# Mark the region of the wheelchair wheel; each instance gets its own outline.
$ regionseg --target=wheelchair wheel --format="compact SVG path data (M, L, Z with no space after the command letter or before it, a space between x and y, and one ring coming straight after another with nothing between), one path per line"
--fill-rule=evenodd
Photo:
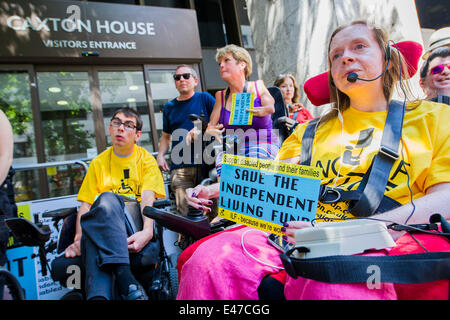
M24 291L17 279L13 274L6 270L2 269L1 271L0 269L0 295L2 301L4 299L3 295L5 287L7 289L12 300L25 300Z
M171 264L170 262L169 269L169 292L170 292L169 296L169 300L176 300L176 298L178 291L178 276L177 267L176 269L178 257L180 255L173 253L175 254L170 255L169 257Z
M178 258L178 254L172 254L166 259L162 263L162 272L160 280L160 285L158 290L153 291L151 296L151 300L157 300L161 301L166 300L175 300L178 292L178 275L176 267L177 260Z
M61 300L71 300L80 301L85 300L85 298L81 290L79 290L75 289L75 290L70 291L64 295L64 296L59 299Z

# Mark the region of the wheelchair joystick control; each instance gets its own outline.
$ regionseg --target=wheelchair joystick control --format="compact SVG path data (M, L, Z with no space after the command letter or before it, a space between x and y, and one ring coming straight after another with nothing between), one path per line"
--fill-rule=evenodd
M189 219L194 220L202 220L203 218L203 214L202 210L197 209L191 206L188 206L188 215L187 215Z

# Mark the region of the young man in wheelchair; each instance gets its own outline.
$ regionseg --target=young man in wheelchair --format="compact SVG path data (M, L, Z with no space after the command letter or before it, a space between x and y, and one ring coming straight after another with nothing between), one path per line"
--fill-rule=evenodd
M140 115L133 109L126 107L114 111L108 130L112 142L112 146L93 159L79 192L77 199L81 204L77 215L75 236L71 245L65 249L65 259L81 259L81 263L84 268L85 280L85 293L87 299L109 299L114 298L113 289L117 292L122 299L131 300L138 300L147 299L146 293L138 281L140 275L133 271L143 267L141 262L145 260L138 256L151 253L151 246L154 235L154 221L142 215L143 223L142 230L130 235L127 231L125 217L126 206L122 197L135 199L140 205L141 210L146 206L152 206L155 198L165 198L164 182L156 161L145 149L135 144L141 138L142 121ZM115 288L110 285L114 278Z

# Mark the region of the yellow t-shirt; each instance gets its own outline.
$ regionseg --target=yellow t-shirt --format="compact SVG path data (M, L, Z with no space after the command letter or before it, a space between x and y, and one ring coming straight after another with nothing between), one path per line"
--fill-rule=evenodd
M406 111L405 115L402 135L403 147L401 141L398 152L401 156L392 167L386 189L385 195L403 204L408 203L410 199L407 176L402 161L404 161L407 170L414 199L422 197L428 188L436 184L450 181L450 108L446 105L423 101L416 108ZM330 187L335 186L347 190L356 190L364 174L368 170L373 158L379 149L387 112L362 112L351 107L343 112L343 135L340 121L336 118L319 127L314 140L311 165L323 169L322 184ZM281 160L299 156L302 138L307 124L303 124L298 126L292 135L286 139L277 155L277 159ZM348 204L344 202L333 204L318 203L316 220L342 219L353 216L348 212ZM417 106L408 105L407 109ZM340 167L339 177L335 180Z
M120 157L114 154L112 146L93 159L90 164L88 170L78 194L77 200L91 204L94 202L97 196L104 192L111 192L140 200L143 191L150 190L155 192L155 198L165 198L165 190L163 178L155 159L147 150L139 146L135 145L133 152L129 157Z

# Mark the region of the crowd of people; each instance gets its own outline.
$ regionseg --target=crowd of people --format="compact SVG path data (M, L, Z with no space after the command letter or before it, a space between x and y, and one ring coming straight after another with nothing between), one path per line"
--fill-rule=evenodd
M96 157L91 163L78 195L81 205L77 216L75 239L65 252L65 259L82 258L86 276L86 298L91 299L109 299L111 278L116 280L122 299L147 299L144 276L138 272L140 268L135 257L145 251L154 235L154 221L143 216L143 230L131 235L127 234L123 217L127 207L117 193L120 188L128 190L127 196L138 199L141 209L152 205L155 199L166 197L161 171L170 172L171 189L175 196L177 213L186 216L190 207L209 213L214 199L219 198L223 152L229 152L226 142L233 141L231 152L241 156L304 165L301 152L312 123L314 142L309 158L310 165L329 162L337 163L338 171L331 170L321 183L347 190L356 189L365 174L370 171L380 148L385 127L392 109L396 109L396 117L401 119L401 131L394 165L395 173L389 177L389 186L381 191L388 204L377 206L370 212L380 220L401 223L427 224L431 214L438 212L450 221L450 206L448 194L450 190L450 143L449 136L450 56L449 28L444 28L426 52L420 74L420 84L427 98L415 99L408 96L408 63L403 52L395 45L390 45L389 36L382 29L363 21L356 21L337 28L329 39L326 55L328 59L328 84L331 108L329 112L316 118L299 102L300 90L295 77L291 73L280 74L272 84L281 90L287 115L299 124L285 141L280 141L272 126L276 102L262 80L248 81L252 71L252 60L247 50L233 44L217 49L216 60L226 88L212 94L194 91L199 81L196 71L188 65L177 66L173 83L180 94L163 107L163 131L156 159L136 144L141 135L142 121L139 114L131 108L121 108L114 113L108 131L113 145ZM281 299L398 299L395 287L390 282L371 290L364 284L330 284L299 277L295 279L285 275L278 250L267 242L267 235L245 226L238 226L199 241L181 254L178 266L179 276L178 299L248 300L260 298L257 290L268 276L278 280L271 287ZM218 144L213 165L217 173L217 182L209 185L200 184L210 163L195 162L194 148L177 148L182 144L192 145L196 139L203 139L203 134L211 135ZM317 222L347 219L365 215L349 201L340 201L338 205L318 200L321 210L316 213ZM0 154L1 162L0 181L4 181L12 160L12 137L5 115L0 112L2 142L11 140L11 144L1 144ZM236 94L247 94L254 99L245 110L252 120L233 125ZM294 230L313 227L310 222L288 221L282 228L286 240L293 242ZM200 116L208 123L205 131L197 130L190 118L191 113ZM397 83L405 94L405 103L393 103L392 98ZM404 233L390 230L393 240L401 239ZM350 162L342 153L357 149ZM356 146L362 132L366 135L365 145ZM366 254L389 255L389 249ZM172 149L170 166L165 157ZM242 251L243 235L247 252ZM175 155L172 150L182 150Z

